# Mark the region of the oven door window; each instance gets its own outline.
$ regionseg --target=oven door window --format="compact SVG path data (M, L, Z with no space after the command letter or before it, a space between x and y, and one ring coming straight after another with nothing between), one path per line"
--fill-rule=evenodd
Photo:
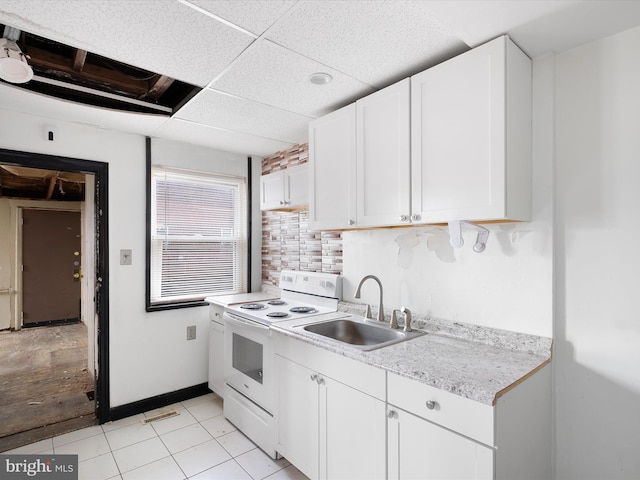
M246 375L257 382L263 384L263 345L233 332L232 341L232 365L234 369Z

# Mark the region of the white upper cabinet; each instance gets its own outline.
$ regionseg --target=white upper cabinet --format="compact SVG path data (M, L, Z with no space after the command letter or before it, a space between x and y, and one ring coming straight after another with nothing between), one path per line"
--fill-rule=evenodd
M357 146L356 151L357 165L356 180L357 184L356 225L360 227L395 225L410 222L410 82L408 78L368 96L356 102L356 130Z
M411 98L412 212L415 222L432 223L460 220L484 221L493 220L520 220L527 221L531 219L531 61L507 37L503 36L416 75L411 78Z
M308 190L309 192L308 167L307 163L295 166L283 170L261 176L261 210L293 210L302 208L308 205L309 199Z
M315 230L326 230L354 228L356 220L356 193L355 186L356 164L356 123L355 104L351 104L311 122L309 129L309 163L311 176L309 206L311 228Z
M457 220L480 221L531 221L531 61L507 37L503 36L407 79L401 81L310 123L311 200L310 211L312 229L340 229L447 222Z
M410 215L410 80L406 79L310 123L310 161L312 173L310 210L312 229L345 229L409 223Z

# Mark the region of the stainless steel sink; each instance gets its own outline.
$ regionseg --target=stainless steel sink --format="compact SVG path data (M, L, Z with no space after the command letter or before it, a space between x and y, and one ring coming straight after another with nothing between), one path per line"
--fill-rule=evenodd
M405 332L401 330L390 329L386 324L379 324L346 318L340 318L316 323L299 327L307 332L324 337L330 340L340 342L361 350L368 351L408 340L424 334L424 332L419 331Z

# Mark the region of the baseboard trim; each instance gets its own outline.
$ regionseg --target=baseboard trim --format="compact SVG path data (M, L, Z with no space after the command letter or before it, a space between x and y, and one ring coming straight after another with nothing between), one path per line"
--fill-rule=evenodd
M200 396L211 392L207 383L201 384L149 398L123 405L111 408L109 411L109 417L107 421L114 421L141 413Z

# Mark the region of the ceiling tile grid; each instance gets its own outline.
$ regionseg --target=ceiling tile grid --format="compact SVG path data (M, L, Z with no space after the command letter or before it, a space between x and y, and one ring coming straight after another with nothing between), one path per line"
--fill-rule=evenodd
M286 20L267 33L266 38L285 47L331 67L361 81L380 88L465 51L469 47L458 39L453 32L437 20L428 10L429 1L376 1L306 0L298 3L289 13Z
M179 0L185 3L190 3L224 19L249 31L258 36L263 33L281 17L294 5L296 4L296 0L270 0L266 1L246 0Z
M372 87L324 65L264 39L255 41L211 87L221 91L310 117L318 117L354 100L374 91ZM324 85L314 85L309 80L309 76L317 72L327 72L333 77L333 81Z
M255 135L250 135L223 129L190 122L179 119L171 119L154 132L155 136L183 142L206 146L220 150L248 155L265 156L278 151L286 149L293 144Z
M359 98L503 34L508 34L532 58L640 25L640 1L598 0L179 0L0 0L0 23L205 88L171 118L111 111L62 101L29 92L16 93L16 87L0 82L0 110L21 112L37 116L186 141L214 148L252 155L267 155L305 140L309 120L328 113ZM316 85L309 82L310 73L327 72L334 78L330 84Z
M306 141L308 132L307 125L312 118L276 108L271 106L207 89L199 94L197 100L191 102L176 113L175 118L234 131L249 135L252 134L285 142L298 143Z

